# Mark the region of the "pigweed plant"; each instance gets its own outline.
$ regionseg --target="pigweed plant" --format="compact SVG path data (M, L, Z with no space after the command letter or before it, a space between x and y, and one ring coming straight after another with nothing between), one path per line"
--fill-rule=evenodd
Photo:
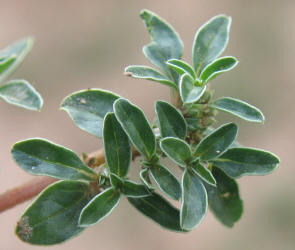
M223 97L216 100L212 99L212 93L208 84L219 75L234 68L237 64L236 58L230 56L220 57L228 42L231 18L222 14L211 19L198 30L193 43L192 56L192 65L182 60L183 44L179 36L168 23L155 14L145 9L140 14L151 37L151 42L143 48L144 56L159 69L137 65L127 67L125 71L127 76L154 81L170 87L172 92L172 104L165 101L157 101L155 105L155 122L151 125L140 108L126 99L114 93L99 89L88 89L73 93L65 98L61 105L61 109L66 111L77 126L90 134L103 139L105 162L94 168L85 162L85 156L81 159L71 150L44 139L34 138L18 142L13 147L11 153L18 165L30 174L50 176L61 180L47 187L26 210L17 224L16 233L23 241L33 244L47 245L60 243L78 234L85 228L99 222L111 213L123 196L140 212L164 228L178 232L187 232L197 227L203 220L209 207L218 220L226 226L231 227L241 218L243 207L236 178L246 175L264 175L270 173L277 167L279 160L276 156L266 151L241 146L236 141L238 126L233 123L227 123L215 129L217 111L224 111L250 122L263 123L265 118L259 109L243 101L230 97ZM127 175L133 156L140 157L139 175L141 183L133 182ZM16 57L12 54L0 58L1 66ZM179 167L182 174L181 182L172 171L175 165ZM180 209L172 205L166 198L181 202ZM164 167L163 158L167 159Z

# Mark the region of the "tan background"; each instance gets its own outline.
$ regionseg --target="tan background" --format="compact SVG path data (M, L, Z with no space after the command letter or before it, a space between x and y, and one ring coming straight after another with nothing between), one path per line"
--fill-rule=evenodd
M65 112L59 111L59 104L64 97L74 91L91 87L103 88L111 90L131 100L143 108L151 120L154 114L153 107L155 99L169 99L169 88L149 82L127 78L122 73L125 66L132 64L149 64L140 51L142 46L150 41L138 14L142 8L151 9L169 21L181 35L185 45L185 59L190 61L191 46L196 29L214 15L224 13L232 16L233 20L229 45L224 55L232 55L237 57L240 63L236 69L220 77L213 82L217 96L227 95L243 99L261 108L266 116L266 125L257 125L234 119L240 126L239 141L246 145L265 149L273 152L281 157L281 165L272 175L261 177L245 177L239 180L241 192L245 205L245 210L242 220L232 229L225 228L209 213L203 223L195 230L187 234L179 234L166 231L142 216L124 200L109 217L99 224L86 230L79 236L65 243L49 248L78 250L83 249L129 250L146 249L193 250L236 249L244 250L267 249L294 249L295 242L294 235L295 228L294 169L292 158L294 151L294 93L295 89L294 70L295 20L294 14L295 0L247 0L214 0L126 1L122 0L92 1L29 0L25 1L0 1L0 48L28 35L34 36L36 40L34 48L14 77L24 78L30 81L44 97L44 107L41 113L28 111L9 105L2 101L0 105L0 129L1 133L0 148L0 192L33 178L16 166L10 156L10 147L17 141L32 137L43 137L68 147L79 153L91 151L100 147L101 142L75 127ZM23 204L0 215L0 250L43 249L25 244L15 237L13 232L17 219L28 204ZM229 121L232 116L222 116L221 121Z

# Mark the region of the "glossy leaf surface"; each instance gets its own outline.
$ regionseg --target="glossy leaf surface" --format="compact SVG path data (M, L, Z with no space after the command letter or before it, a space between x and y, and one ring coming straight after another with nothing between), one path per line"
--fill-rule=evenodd
M206 89L206 86L197 86L194 84L194 80L187 74L185 74L181 76L180 81L180 87L179 85L180 90L180 94L181 98L184 103L192 103L197 101L201 98L204 93Z
M97 89L90 89L77 92L70 95L64 99L61 105L61 109L65 110L69 115L76 125L81 129L85 131L98 137L102 137L103 121L106 114L113 111L113 103L120 97L108 91Z
M210 185L216 186L216 181L212 174L210 170L203 165L197 161L198 162L196 162L192 164L192 168L193 172L205 182L209 184Z
M121 190L121 191L124 195L128 197L132 197L136 198L149 196L151 194L145 185L139 184L129 180L125 180L123 183Z
M218 158L214 160L214 164L223 170L225 173L234 178L237 178L246 175L264 175L270 173L277 167L279 163L279 159L273 154L269 152L252 148L231 148Z
M38 92L34 89L32 85L30 85L27 81L23 80L12 80L5 84L0 87L0 97L7 102L14 105L31 110L36 110L36 111L40 110L43 104L43 102L42 98Z
M118 175L119 177L123 177L127 175L129 168L132 154L131 145L128 137L115 117L114 113L108 113L104 120L103 133L104 149L106 161L111 173Z
M173 69L180 74L184 74L186 73L192 77L194 80L195 78L195 73L191 66L187 63L184 61L176 59L171 59L167 61L167 65Z
M20 166L25 170L30 173L36 175L42 175L49 176L62 179L79 180L91 181L95 180L97 175L95 171L83 164L79 157L72 151L66 148L59 145L53 143L47 140L36 138L35 138L15 143L11 151L13 157L18 164Z
M27 209L22 216L17 225L16 229L16 233L20 239L31 244L46 245L58 244L80 233L84 229L78 226L78 221L81 210L87 203L89 199L87 194L88 192L88 185L82 182L72 181L61 181L48 186Z

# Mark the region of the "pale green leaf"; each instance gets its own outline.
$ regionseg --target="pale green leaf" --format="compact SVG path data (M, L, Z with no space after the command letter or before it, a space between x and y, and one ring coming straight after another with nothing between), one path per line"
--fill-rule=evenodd
M201 98L204 93L206 89L206 85L204 86L196 86L193 79L192 79L190 75L186 74L185 74L181 76L179 85L180 93L181 98L184 103L192 103L196 102Z
M182 75L183 74L187 73L188 74L194 79L195 79L195 73L191 66L187 63L184 61L176 59L171 59L166 62L168 66L175 70L177 72Z

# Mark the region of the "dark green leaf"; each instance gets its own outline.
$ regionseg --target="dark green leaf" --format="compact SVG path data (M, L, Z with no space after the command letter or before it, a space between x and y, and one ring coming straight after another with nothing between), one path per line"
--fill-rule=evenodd
M160 146L164 153L172 160L176 163L184 167L185 167L192 156L191 149L190 151L190 146L184 141L180 139L172 137L166 137L160 141Z
M180 219L179 210L174 207L166 200L161 196L155 193L150 194L152 195L146 197L140 198L128 198L128 200L136 209L161 226L167 229L174 231L183 231L180 227L179 221Z
M9 63L9 67L5 67L5 70L1 70L0 75L0 82L1 82L11 75L24 59L25 57L30 51L33 45L33 39L30 37L17 41L16 43L6 47L4 50L0 51L0 58L6 57L11 58L15 58L15 60L13 60L13 63Z
M109 215L119 202L120 198L120 193L119 191L114 189L115 188L110 188L105 190L101 193L95 196L83 209L80 216L79 221L79 226L81 227L85 227L90 226L96 224Z
M193 229L199 225L204 218L206 214L207 210L207 194L205 189L201 181L197 177L192 174L186 169L183 175L182 184L182 203L181 207L180 220L181 228L188 231Z
M175 83L171 82L171 80L157 71L150 67L137 65L132 65L134 66L128 66L128 67L124 69L128 76L130 76L134 78L145 79L150 80L161 83L170 87L178 89Z
M204 93L206 89L206 85L204 86L197 86L194 84L194 80L187 74L185 74L181 76L180 81L180 87L179 85L180 90L180 94L181 98L184 103L193 103L197 101L201 98Z
M163 166L156 164L156 165L151 167L150 170L153 178L158 185L161 190L171 198L178 201L181 196L181 186L179 182L175 176L168 169Z
M213 18L203 25L197 32L195 36L193 48L193 57L194 69L198 77L205 67L217 58L224 50L227 44L229 37L229 33L231 21L231 18L223 15L220 15Z
M186 73L190 75L194 80L195 78L195 73L191 66L187 63L184 61L176 59L171 59L166 62L169 67L170 67L180 74L184 74Z
M92 181L96 179L97 175L95 171L83 164L79 157L72 151L66 148L43 139L34 138L23 141L16 143L13 147L11 151L12 155L15 160L23 169L32 174L37 175L44 175L62 179Z
M155 153L156 146L155 137L150 125L141 109L136 106L132 104L126 99L121 98L114 103L114 109L116 117L134 145L139 152L145 156L147 160L151 160Z
M208 82L217 76L222 73L230 70L234 68L238 63L238 61L233 57L223 57L215 60L211 63L205 67L200 76L200 78L203 83L207 83Z
M77 92L70 95L64 99L61 105L61 109L65 110L69 114L71 118L78 127L85 131L98 137L102 137L103 121L106 114L113 111L113 103L120 97L108 91L97 89L90 89Z
M207 136L201 140L196 149L195 154L199 156L203 160L211 160L217 157L227 150L234 141L235 140L237 135L238 129L237 125L233 123L231 123L223 125L215 130Z
M269 152L252 148L231 148L218 158L214 160L214 164L223 170L225 173L234 178L237 178L246 175L264 175L269 173L273 171L277 167L279 163L279 159L273 154Z
M149 196L151 194L145 185L139 184L129 180L125 180L123 183L121 190L124 195L128 197L132 197L136 198Z
M233 179L229 177L221 170L213 166L212 172L217 182L217 187L213 187L205 184L206 190L207 190L209 207L219 221L221 221L225 226L231 227L239 220L243 212L243 203L240 198L238 184Z
M151 183L149 175L149 170L150 169L146 168L140 171L140 178L141 180L148 189L154 189L154 188Z
M111 173L110 176L111 185L116 189L120 189L123 183L123 181L120 177L115 174Z
M264 117L261 111L257 108L243 101L229 97L223 97L214 101L212 106L217 109L220 110L230 113L243 119L252 122L264 123Z
M42 245L47 245L58 244L80 233L84 229L79 227L78 226L78 221L81 210L87 203L89 199L88 196L88 186L86 183L75 181L61 181L56 183L55 183L45 189L29 207L22 216L17 225L16 229L16 233L20 239L31 244Z
M156 111L158 118L160 131L162 137L177 137L183 140L186 136L187 130L187 126L183 116L182 115L175 107L168 103L163 101L158 101L156 104Z
M193 172L205 182L209 184L210 185L216 186L216 181L213 176L210 170L208 169L204 166L198 161L191 164Z
M0 87L0 97L9 103L18 106L31 110L40 110L43 104L43 101L41 96L40 95L27 81L23 80L13 80L5 84Z
M119 177L123 177L127 175L129 168L132 154L131 145L128 137L115 117L114 113L108 113L104 120L103 134L104 148L105 155L106 161L111 173L118 175Z

